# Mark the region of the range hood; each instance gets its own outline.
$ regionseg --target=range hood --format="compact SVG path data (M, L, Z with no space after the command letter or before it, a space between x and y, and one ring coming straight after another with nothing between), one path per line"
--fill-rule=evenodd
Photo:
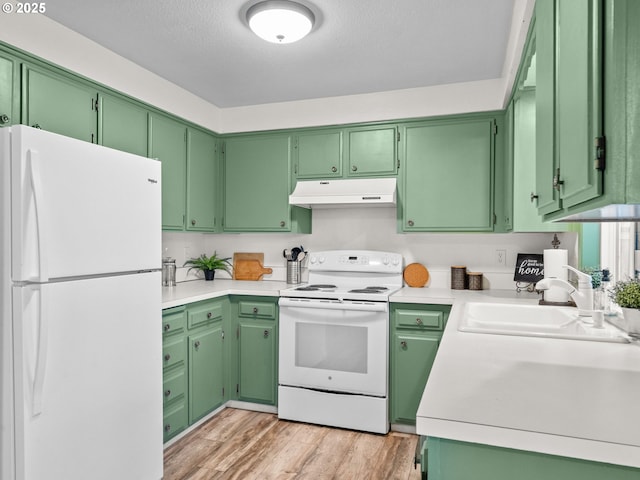
M299 181L289 199L289 204L307 208L325 208L371 206L394 206L396 202L396 178L370 178L366 179L348 179L326 180Z

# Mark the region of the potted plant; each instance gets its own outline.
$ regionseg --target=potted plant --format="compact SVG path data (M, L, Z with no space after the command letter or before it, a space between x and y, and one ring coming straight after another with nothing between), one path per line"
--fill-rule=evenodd
M183 266L191 265L187 273L193 269L197 269L204 272L205 280L214 280L215 270L223 270L230 274L231 274L230 270L231 266L230 261L230 257L224 258L218 257L216 251L210 258L205 254L203 254L198 257L187 260Z
M619 281L611 288L610 298L622 308L624 320L627 325L627 332L636 335L640 335L640 281L636 279L630 279L623 281Z

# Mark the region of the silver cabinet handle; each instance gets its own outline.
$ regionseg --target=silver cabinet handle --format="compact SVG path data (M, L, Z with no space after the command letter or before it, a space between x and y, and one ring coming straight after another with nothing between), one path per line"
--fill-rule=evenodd
M165 432L169 432L171 430L171 426L172 425L169 424L165 425L164 430Z
M207 319L210 319L212 317L212 313L211 312L207 312Z
M400 344L402 349L407 349L407 342L405 341L401 341Z
M32 125L32 127L37 129L41 129L41 126L40 125L36 123L37 124Z
M353 165L355 166L352 166L352 171L355 172L357 171L357 166Z
M165 394L166 397L169 397L171 394L171 390L166 390L164 394Z
M280 227L285 227L286 223L285 221L281 221L280 223Z
M196 220L194 219L191 220L191 225L194 226L196 225Z
M264 338L268 338L269 336L269 332L268 330L264 330L263 334Z
M408 222L407 222L409 226L412 226L410 227L414 226L414 221L412 220L408 220Z
M165 332L170 330L171 326L170 328L170 324L165 324L164 326L164 330Z
M531 192L530 196L530 200L532 204L536 199L537 199L540 197L533 192Z
M10 118L8 115L4 114L0 115L0 124L5 124L9 122Z
M419 325L423 325L422 319L420 318L416 318L416 324Z
M200 344L200 341L196 341L194 344L194 346L196 349L199 348Z
M166 360L164 361L169 361L171 359L171 355L169 354L165 354L164 359Z
M259 310L257 309L259 308L255 307L253 309L253 313L256 314L257 314Z
M337 167L333 166L332 165L331 171L335 173L336 171L337 173Z

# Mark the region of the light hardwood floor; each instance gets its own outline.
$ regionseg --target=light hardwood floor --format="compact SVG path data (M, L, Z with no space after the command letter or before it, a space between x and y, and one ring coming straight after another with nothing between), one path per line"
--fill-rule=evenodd
M275 479L282 480L297 479L320 480L338 479L343 480L371 480L375 479L420 480L420 469L414 469L414 457L418 436L394 432L385 435L380 435L279 420L277 415L227 408L194 431L166 449L164 455L164 480L196 480L221 479L262 480Z

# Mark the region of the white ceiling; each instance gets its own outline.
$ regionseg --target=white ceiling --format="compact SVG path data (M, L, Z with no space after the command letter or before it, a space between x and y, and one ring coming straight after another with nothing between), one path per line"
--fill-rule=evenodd
M309 36L294 44L278 45L267 43L253 34L246 25L245 12L256 0L57 0L47 3L47 16L221 108L396 90L462 82L479 81L504 77L505 61L511 36L512 18L515 0L299 0L316 14L316 24Z

